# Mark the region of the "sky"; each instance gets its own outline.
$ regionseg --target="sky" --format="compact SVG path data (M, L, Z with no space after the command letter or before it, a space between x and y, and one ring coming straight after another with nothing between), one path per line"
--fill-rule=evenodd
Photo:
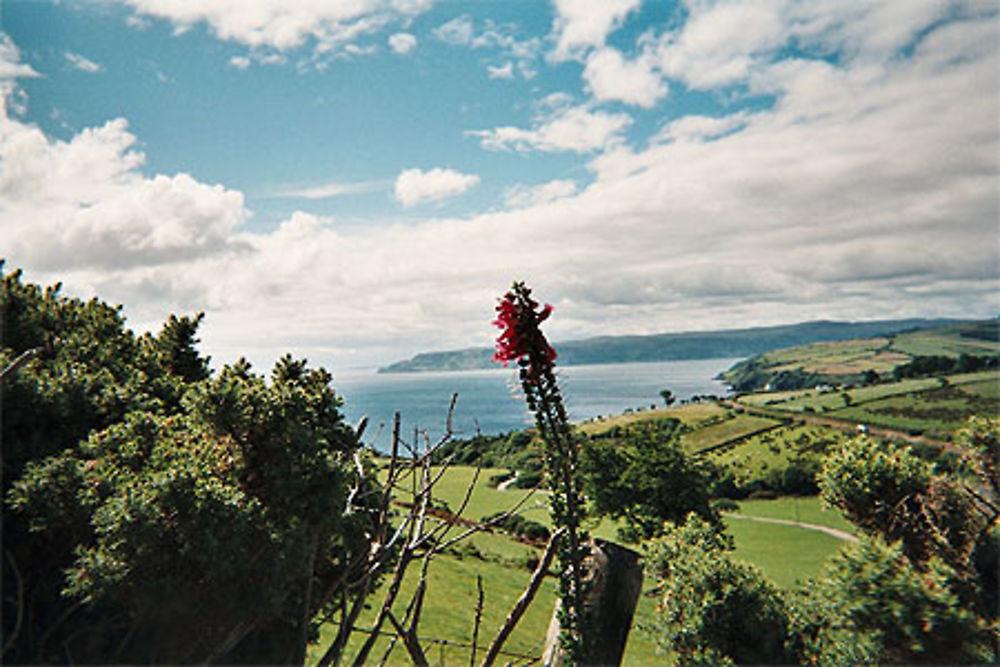
M64 294L120 303L132 329L156 331L169 314L205 313L201 346L217 366L244 357L265 368L286 351L335 370L384 364L424 351L490 346L495 302L514 280L525 280L556 312L546 324L550 339L734 328L821 319L858 320L909 317L996 317L1000 310L1000 14L994 0L682 0L76 0L4 0L0 5L0 255L33 283L62 283Z

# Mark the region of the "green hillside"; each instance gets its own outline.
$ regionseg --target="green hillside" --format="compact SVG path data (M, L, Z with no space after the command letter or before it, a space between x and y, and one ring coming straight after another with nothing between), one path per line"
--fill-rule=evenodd
M822 321L777 326L706 332L669 333L641 336L608 336L556 343L560 365L571 365L684 360L752 356L779 348L803 345L819 341L838 341L862 337L887 336L904 331L925 329L956 323L952 320L907 319L858 322L842 322ZM473 348L463 350L421 353L408 360L393 363L379 370L386 373L481 369L491 367L492 348Z
M1000 356L999 327L998 319L972 322L957 323L881 336L815 343L773 350L740 362L721 376L735 391L792 390L823 385L854 384L870 384L892 378L937 376L957 372L970 372L992 367Z

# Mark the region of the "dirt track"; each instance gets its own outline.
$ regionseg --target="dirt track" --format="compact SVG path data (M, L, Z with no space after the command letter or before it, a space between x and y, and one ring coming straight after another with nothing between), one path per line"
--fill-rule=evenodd
M758 517L732 513L723 513L723 516L728 519L735 519L748 520L756 522L800 527L800 528L822 532L838 539L853 542L857 542L858 538L854 535L845 531L826 526L795 521L772 518Z

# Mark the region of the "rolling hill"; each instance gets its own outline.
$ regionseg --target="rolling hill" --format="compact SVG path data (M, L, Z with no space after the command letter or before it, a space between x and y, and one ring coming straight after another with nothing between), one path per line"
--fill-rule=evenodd
M780 348L799 346L822 341L839 341L858 338L881 337L908 331L924 330L943 326L970 323L951 319L905 319L854 322L818 321L795 324L730 330L642 335L606 336L553 343L558 351L560 365L597 364L701 359L735 357L749 357ZM421 353L407 360L396 362L379 369L381 373L472 370L492 367L492 348L483 348Z

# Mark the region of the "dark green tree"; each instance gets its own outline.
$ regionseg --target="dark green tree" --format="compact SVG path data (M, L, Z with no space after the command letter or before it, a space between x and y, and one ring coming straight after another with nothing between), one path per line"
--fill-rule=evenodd
M158 336L139 339L126 329L119 310L94 299L86 303L22 282L19 271L4 275L0 304L4 327L0 367L27 349L40 348L42 352L3 379L4 546L3 571L4 663L300 662L318 612L345 604L348 594L340 585L349 565L369 557L373 494L356 477L357 438L343 421L329 373L285 356L267 381L242 361L212 377L194 346L200 318L171 318Z
M691 512L713 522L719 519L710 504L710 481L706 470L698 463L684 454L676 440L682 426L677 419L661 420L653 427L636 427L629 429L619 441L591 440L585 443L581 458L585 492L597 514L625 520L625 529L620 532L623 539L636 541L660 534L664 529L664 522L679 523Z
M196 347L198 341L197 330L204 317L204 313L200 313L194 317L170 315L157 337L147 337L144 342L152 347L152 354L163 369L187 382L193 382L209 378L209 358L201 356Z
M662 389L659 393L664 402L664 404L668 407L673 404L676 400L672 392L668 389Z

